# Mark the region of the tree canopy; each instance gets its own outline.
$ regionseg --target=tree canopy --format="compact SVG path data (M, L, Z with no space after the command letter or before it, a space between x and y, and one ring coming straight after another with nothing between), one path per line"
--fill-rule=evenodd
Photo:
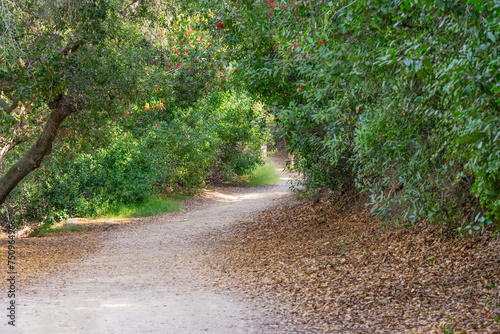
M296 1L265 0L261 1L207 1L197 1L199 13L206 7L213 8L226 29L225 42L239 50L238 62L246 69L238 73L246 88L266 101L275 117L290 148L301 160L293 167L305 175L301 183L311 190L327 187L340 190L353 189L369 194L374 213L385 219L411 223L424 218L441 222L452 222L468 229L480 229L499 218L500 185L499 42L500 5L495 1Z
M215 129L201 120L218 113L212 110L200 118L192 111L214 103L240 121L245 119L261 129L266 128L265 112L271 113L280 134L299 161L293 167L304 176L298 183L311 193L324 188L369 194L374 213L383 219L409 223L425 219L453 224L461 230L483 229L500 218L499 12L500 6L496 1L365 0L361 1L266 0L135 1L131 3L116 1L6 1L2 11L1 99L2 116L0 201L4 201L8 193L50 152L57 127L62 142L71 143L72 150L87 150L91 147L111 147L100 131L109 131L111 123L126 115L134 115L118 127L147 147L146 134L165 129L165 133L187 133L166 130L180 120L191 128ZM252 106L246 114L231 114L222 101L229 98ZM218 152L206 161L232 161L231 170L237 171L241 156L222 160ZM213 134L237 133L238 123L227 119L226 130L218 129ZM238 148L238 140L220 135L231 142L232 152L251 152ZM161 168L176 170L171 159L165 159ZM100 144L86 145L90 137ZM265 136L251 144L256 148ZM191 140L179 137L177 143ZM62 143L58 149L69 150ZM158 132L156 137L167 142Z

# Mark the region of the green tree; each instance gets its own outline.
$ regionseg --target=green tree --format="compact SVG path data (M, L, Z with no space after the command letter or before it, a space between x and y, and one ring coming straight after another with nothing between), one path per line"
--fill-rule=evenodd
M377 1L240 0L232 2L203 0L196 3L200 12L213 9L213 19L225 25L225 42L239 52L235 58L241 66L238 77L246 88L265 100L274 113L291 149L300 159L294 167L304 175L303 182L311 190L326 187L334 189L355 188L370 195L375 213L386 218L398 218L411 222L424 218L440 221L471 222L487 223L489 218L500 217L500 181L498 172L500 168L499 61L500 7L496 1Z
M26 175L38 167L46 155L50 153L58 131L67 117L74 115L80 122L89 121L96 124L109 112L113 111L111 105L139 99L150 85L144 82L145 77L152 78L148 73L147 54L137 45L140 41L140 22L137 15L146 16L158 8L159 4L139 1L127 5L121 1L52 1L42 2L27 0L23 1L3 1L1 10L0 29L2 33L0 61L1 122L0 153L1 170L0 187L0 203L4 202L7 196Z

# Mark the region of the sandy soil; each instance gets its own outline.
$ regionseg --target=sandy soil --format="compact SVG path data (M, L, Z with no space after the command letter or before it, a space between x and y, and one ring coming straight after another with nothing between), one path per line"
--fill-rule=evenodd
M198 245L206 233L231 226L291 196L285 180L278 184L255 188L219 187L204 191L200 197L187 202L187 209L183 212L125 221L89 221L85 223L102 227L86 232L70 232L33 239L22 240L17 247L20 254L17 305L17 321L16 332L2 320L0 332L5 333L260 333L274 333L281 332L279 321L265 311L267 307L260 302L252 302L236 292L225 291L214 287L216 282L210 282L205 278L218 276L209 273L210 265L200 259Z

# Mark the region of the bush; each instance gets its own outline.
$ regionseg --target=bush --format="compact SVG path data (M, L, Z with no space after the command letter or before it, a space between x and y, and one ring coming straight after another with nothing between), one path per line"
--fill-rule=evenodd
M102 212L112 205L118 203L129 203L142 201L151 194L151 179L152 169L138 142L120 131L115 131L114 140L108 147L99 149L93 153L82 153L77 155L72 159L64 159L59 156L49 160L37 174L36 181L29 180L23 183L22 200L25 204L24 213L26 218L37 220L44 216L46 220L55 221L67 219L72 216L95 216Z
M494 220L500 221L500 143L499 139L500 67L500 8L495 1L421 1L293 2L279 5L274 1L254 2L243 6L237 3L219 11L219 15L226 25L226 41L245 57L239 57L242 67L237 79L272 106L291 151L299 157L299 162L293 167L303 174L303 183L310 189L348 187L370 194L374 213L385 219L412 223L421 219L471 227L470 222L479 228ZM201 0L196 5L214 7L213 1Z
M263 163L261 146L266 144L270 139L270 131L267 125L264 110L261 105L244 93L235 91L223 91L208 95L189 108L172 110L168 121L161 122L159 127L155 127L149 131L145 137L146 146L150 152L157 170L162 171L157 176L156 183L166 186L169 191L191 191L203 185L213 166L221 170L228 179L236 175L242 175L249 172L259 164Z

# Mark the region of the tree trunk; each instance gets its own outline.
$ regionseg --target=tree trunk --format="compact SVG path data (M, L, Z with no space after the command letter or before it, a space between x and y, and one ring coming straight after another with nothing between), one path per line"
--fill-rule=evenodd
M44 157L51 153L52 148L52 144L56 136L57 130L67 116L76 111L76 107L72 100L67 96L61 95L49 104L49 108L52 110L49 116L42 133L34 145L27 151L25 155L14 164L0 180L0 205L3 204L9 194L18 184L21 180L34 170L39 167Z

